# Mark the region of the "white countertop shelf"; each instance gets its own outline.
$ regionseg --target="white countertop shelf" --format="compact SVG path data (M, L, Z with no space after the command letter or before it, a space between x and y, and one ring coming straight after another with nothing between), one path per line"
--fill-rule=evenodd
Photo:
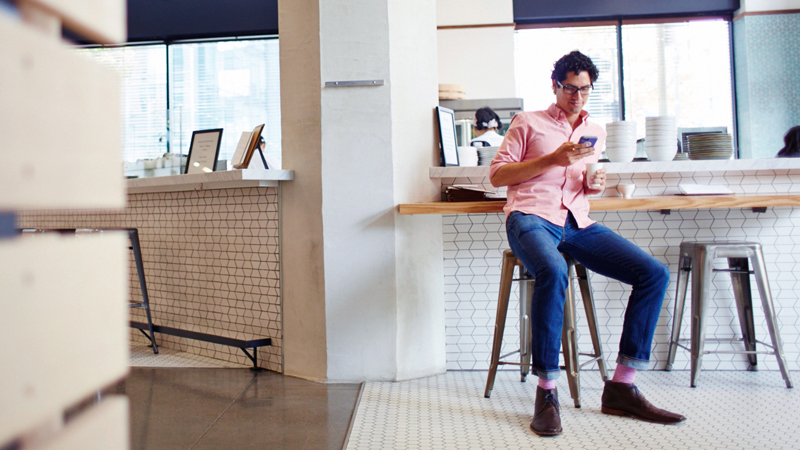
M793 170L800 169L800 158L771 158L767 159L708 160L661 161L647 161L624 163L605 163L608 173L623 174L650 173L722 172L739 171L783 170ZM489 166L471 167L430 167L429 176L433 178L489 177Z
M241 170L220 171L203 174L193 174L146 178L127 179L127 190L128 194L198 190L226 189L250 187L275 187L282 181L289 181L294 179L294 171L288 170L245 169Z

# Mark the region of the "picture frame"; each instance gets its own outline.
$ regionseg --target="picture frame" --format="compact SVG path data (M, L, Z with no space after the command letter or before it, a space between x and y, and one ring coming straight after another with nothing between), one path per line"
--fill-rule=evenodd
M255 127L252 132L248 143L244 153L240 155L238 151L234 156L233 167L237 169L244 169L248 168L251 160L255 151L258 147L258 144L265 124L260 124Z
M455 117L454 111L444 107L436 106L437 120L439 127L439 142L441 153L441 166L459 166L459 162L455 123L454 117Z
M208 173L215 171L218 159L223 129L219 129L197 130L193 132L191 141L186 165L183 174Z

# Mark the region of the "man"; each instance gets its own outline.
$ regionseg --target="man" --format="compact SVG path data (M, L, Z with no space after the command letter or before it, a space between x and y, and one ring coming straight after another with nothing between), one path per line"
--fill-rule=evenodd
M546 110L516 115L490 168L491 183L495 186L508 186L508 200L505 208L508 239L511 249L535 278L532 303L532 370L539 378L531 429L542 437L561 434L560 409L555 382L559 374L559 355L566 289L568 285L567 265L560 253L565 251L589 270L633 286L626 311L616 368L612 382L607 380L602 396L602 413L629 416L654 423L669 424L684 421L686 417L653 407L633 385L636 369L648 369L652 339L669 280L669 268L650 255L604 226L589 219L588 195L597 194L605 190L605 169L600 169L592 180L585 180L585 164L597 162L599 152L589 143L577 143L582 136L597 136L597 147L601 148L607 134L602 127L587 120L589 115L583 108L600 73L590 59L576 50L556 61L551 77L556 101Z

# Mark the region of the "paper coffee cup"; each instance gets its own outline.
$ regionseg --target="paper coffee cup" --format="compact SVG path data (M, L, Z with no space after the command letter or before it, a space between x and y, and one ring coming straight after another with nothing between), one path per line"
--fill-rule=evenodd
M600 169L603 167L603 163L589 163L585 165L586 167L586 179L588 183L592 181L598 169ZM598 189L602 186L599 184L593 184L588 186L594 189Z

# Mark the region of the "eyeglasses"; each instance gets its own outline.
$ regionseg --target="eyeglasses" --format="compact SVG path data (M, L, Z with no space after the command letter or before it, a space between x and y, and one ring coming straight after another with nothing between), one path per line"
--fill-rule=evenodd
M593 89L592 85L579 88L575 86L569 85L562 85L561 82L557 81L557 86L563 89L564 92L569 95L574 95L578 92L580 92L582 96L586 96L590 95Z

